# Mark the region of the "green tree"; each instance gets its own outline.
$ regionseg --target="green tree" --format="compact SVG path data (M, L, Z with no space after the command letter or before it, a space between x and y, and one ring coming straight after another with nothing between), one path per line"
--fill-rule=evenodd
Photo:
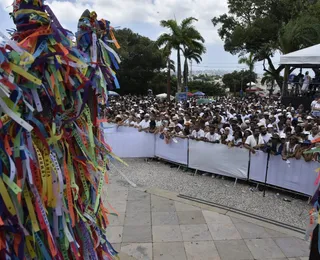
M188 61L193 60L198 64L202 61L201 55L203 52L203 51L190 48L187 47L183 49L183 54L185 59L184 62L183 80L183 82L184 86L188 86L188 80L189 72Z
M232 73L228 73L223 76L222 81L226 87L227 87L231 90L230 91L235 93L240 91L241 89L244 90L247 85L251 82L255 82L257 78L257 74L253 73L252 73L248 70L243 70L239 71L233 71Z
M248 69L252 75L254 75L254 71L256 60L253 53L250 53L248 57L244 56L241 56L238 62L240 63L238 64L244 64L248 66ZM250 87L251 89L251 85L252 81L250 81Z
M148 89L154 89L155 79L159 79L158 75L162 69L166 68L166 58L163 53L154 42L148 38L133 32L129 29L116 30L116 37L121 46L119 50L119 55L122 62L119 71L116 73L121 87L119 91L122 94L146 94Z
M225 89L218 83L213 83L197 81L190 81L188 85L189 91L194 92L199 91L203 92L208 96L221 96L225 95Z
M276 67L272 62L272 58L275 52L279 51L285 54L288 50L293 51L319 43L320 41L314 32L315 24L320 24L320 6L319 1L299 0L267 0L263 1L259 0L228 0L229 13L212 18L213 26L222 25L218 30L219 35L224 42L224 46L225 50L233 54L238 54L243 55L247 53L253 53L258 60L264 61L264 70L272 74L280 87L282 87L282 80L280 73L285 66L280 66ZM266 67L265 63L269 64Z
M196 30L192 23L198 20L192 17L190 17L183 20L179 26L176 20L162 20L160 23L161 26L166 28L170 30L170 33L165 33L159 36L157 42L158 46L169 46L173 49L177 50L177 87L178 91L181 91L181 80L182 76L181 69L181 56L182 46L183 46L195 49L201 49L203 46L204 40L200 33Z

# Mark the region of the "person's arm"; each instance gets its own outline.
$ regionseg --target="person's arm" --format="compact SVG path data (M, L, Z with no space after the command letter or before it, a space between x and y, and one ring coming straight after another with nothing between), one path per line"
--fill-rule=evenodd
M286 155L287 151L286 144L285 144L282 151L282 158L283 160L287 160L287 156Z

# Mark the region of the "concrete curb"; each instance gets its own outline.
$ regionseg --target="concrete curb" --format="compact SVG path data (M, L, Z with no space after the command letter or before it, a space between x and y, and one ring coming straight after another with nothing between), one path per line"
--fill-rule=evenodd
M205 205L205 204L181 198L178 197L178 193L168 191L156 188L137 188L137 190L161 197L176 201L197 207L202 208L200 209L216 212L231 217L240 219L257 225L266 228L282 233L301 239L303 239L306 237L304 235L298 232L279 226L275 224L268 223L263 221L240 214L219 208L213 206Z

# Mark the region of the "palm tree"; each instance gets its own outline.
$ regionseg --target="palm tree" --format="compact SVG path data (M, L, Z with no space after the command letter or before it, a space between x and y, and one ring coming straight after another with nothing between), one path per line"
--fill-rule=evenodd
M187 46L191 48L201 48L203 42L204 44L204 39L199 32L195 29L193 25L192 26L193 21L197 21L198 20L192 17L190 17L183 20L179 26L176 20L166 20L168 21L162 20L160 23L161 26L169 29L171 33L165 33L160 36L157 41L158 46L160 47L164 45L169 45L171 49L177 50L177 90L181 92L181 59L180 55L182 46Z
M185 88L188 84L188 80L189 72L188 61L193 60L198 64L202 61L201 54L205 52L206 50L204 46L203 47L202 49L195 49L187 47L184 47L182 51L185 59L184 64L183 79L183 81Z
M264 85L266 84L267 85L271 84L271 87L269 91L269 95L271 96L274 90L275 79L274 76L267 72L266 71L263 75L262 79L261 80L261 84Z
M239 64L243 64L247 65L250 72L250 75L253 76L255 64L256 63L256 59L253 53L250 53L248 57L244 56L240 56L240 58L238 62ZM251 87L251 82L252 82L250 79L250 89Z
M170 59L171 54L172 50L172 48L170 43L169 41L162 50L162 53L166 60L167 70L167 101L170 102L171 90L171 71L174 71L175 73L175 68L174 61Z

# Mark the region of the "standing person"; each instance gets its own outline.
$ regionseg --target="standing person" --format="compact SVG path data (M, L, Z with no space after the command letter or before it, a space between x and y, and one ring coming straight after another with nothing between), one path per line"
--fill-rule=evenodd
M194 128L194 129L191 134L190 138L193 139L199 139L199 140L204 138L205 136L205 135L204 131L200 128L200 124L198 123L197 123Z
M302 92L303 93L304 93L308 92L310 83L311 83L311 76L310 78L308 70L305 74L303 81L302 90L301 88Z
M210 130L205 136L206 141L214 143L219 143L219 141L221 137L217 132L214 126L212 125L210 125Z
M265 144L263 139L262 138L260 134L259 128L256 127L253 131L253 134L247 137L246 141L245 142L244 147L251 151L254 154L256 152L255 150L261 149L259 148Z
M296 158L297 153L300 147L300 145L298 143L298 138L296 136L292 135L291 137L290 135L289 141L285 143L282 153L282 159L286 161L287 159L292 158Z
M144 131L148 131L148 130L150 127L150 116L149 114L145 114L144 117L144 118L139 124L139 132Z
M313 112L311 112L313 117L315 117L320 118L320 95L317 95L315 99L311 104L311 111Z

